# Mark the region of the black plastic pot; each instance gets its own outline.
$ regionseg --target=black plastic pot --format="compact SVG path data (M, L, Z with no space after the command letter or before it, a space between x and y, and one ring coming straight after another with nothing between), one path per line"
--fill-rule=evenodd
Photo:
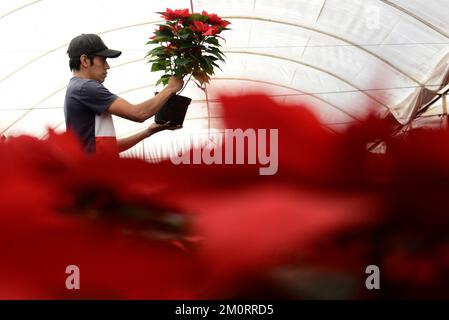
M187 110L192 100L192 99L184 96L178 95L173 95L155 115L155 122L158 124L163 124L169 121L174 125L182 125L184 121Z

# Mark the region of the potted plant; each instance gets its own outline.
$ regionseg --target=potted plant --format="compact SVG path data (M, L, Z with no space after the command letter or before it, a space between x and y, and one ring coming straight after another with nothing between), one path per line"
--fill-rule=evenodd
M145 58L152 64L151 71L155 72L160 71L164 72L156 84L167 85L169 78L174 75L182 78L190 75L180 93L171 97L168 101L155 116L155 123L163 123L170 121L174 124L182 124L188 107L191 102L190 98L179 95L191 79L202 89L210 80L210 76L214 74L214 67L220 68L216 62L219 60L224 62L224 55L220 50L219 38L223 39L219 34L223 31L228 29L229 22L220 18L215 14L210 14L204 11L200 13L190 13L188 9L180 9L176 10L166 9L166 12L158 12L165 19L165 23L159 24L148 44L158 44L158 46L149 51Z

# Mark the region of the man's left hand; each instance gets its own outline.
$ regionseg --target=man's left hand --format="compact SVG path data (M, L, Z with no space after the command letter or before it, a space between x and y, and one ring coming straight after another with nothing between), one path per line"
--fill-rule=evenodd
M182 125L177 125L171 123L171 122L167 122L164 124L160 124L154 123L150 125L148 129L149 133L149 135L165 130L176 130L182 128Z

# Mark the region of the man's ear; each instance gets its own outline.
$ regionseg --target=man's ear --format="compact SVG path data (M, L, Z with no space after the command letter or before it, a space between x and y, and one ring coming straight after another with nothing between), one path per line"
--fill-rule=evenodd
M88 68L90 64L90 62L87 56L87 55L84 54L80 56L81 67L82 65L84 68Z

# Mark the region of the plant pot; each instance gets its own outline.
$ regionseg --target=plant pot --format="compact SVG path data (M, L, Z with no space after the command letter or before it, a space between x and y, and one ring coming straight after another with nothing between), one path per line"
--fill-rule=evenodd
M173 95L163 106L155 115L155 122L158 124L163 124L169 121L174 125L182 125L184 121L187 110L192 100L192 99L184 96L178 95Z

